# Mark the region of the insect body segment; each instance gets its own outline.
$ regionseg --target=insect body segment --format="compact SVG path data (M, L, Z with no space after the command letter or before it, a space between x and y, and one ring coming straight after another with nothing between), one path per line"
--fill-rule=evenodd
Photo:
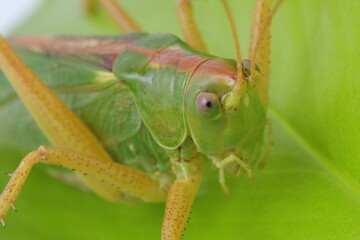
M157 34L145 36L136 41L119 55L114 66L114 72L116 76L128 86L134 94L140 113L145 124L159 144L167 148L172 149L179 147L186 137L186 123L184 113L185 90L191 76L198 65L207 60L207 58L197 54L180 40L172 35L168 34Z

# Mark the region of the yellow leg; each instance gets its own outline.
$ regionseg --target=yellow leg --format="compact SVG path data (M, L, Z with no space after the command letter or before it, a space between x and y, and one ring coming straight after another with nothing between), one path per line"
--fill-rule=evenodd
M196 158L192 159L188 162L183 161L180 165L180 173L182 170L185 174L180 174L175 182L171 187L168 193L164 218L162 229L162 240L179 240L181 239L188 221L193 201L197 191L202 178L201 161L201 157L199 156Z
M4 220L9 209L14 203L34 164L39 163L51 164L65 167L70 169L92 177L110 186L135 197L139 197L146 201L156 202L165 200L166 194L160 187L159 183L151 178L143 172L130 168L115 162L105 162L90 156L67 150L58 149L53 147L40 147L38 150L30 153L22 160L19 166L12 175L10 180L0 197L0 220Z
M122 6L115 0L99 0L100 3L110 15L114 20L121 30L126 33L129 32L136 32L141 31L141 29L137 23L130 16Z
M193 9L191 4L191 0L177 0L176 7L177 14L179 19L182 30L186 40L193 48L206 52L206 47L199 30L196 24L193 13Z

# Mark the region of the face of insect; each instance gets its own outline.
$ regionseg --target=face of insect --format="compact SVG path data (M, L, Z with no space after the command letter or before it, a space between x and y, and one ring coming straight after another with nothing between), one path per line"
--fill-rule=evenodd
M230 92L236 80L236 64L234 61L221 59L212 59L202 64L195 72L191 78L187 88L186 97L185 101L186 117L191 136L199 151L208 156L214 156L222 158L231 154L235 154L249 163L252 163L258 159L263 140L264 130L266 118L265 111L255 88L250 88L242 97L240 106L234 111L225 111L222 105L222 98L225 94Z

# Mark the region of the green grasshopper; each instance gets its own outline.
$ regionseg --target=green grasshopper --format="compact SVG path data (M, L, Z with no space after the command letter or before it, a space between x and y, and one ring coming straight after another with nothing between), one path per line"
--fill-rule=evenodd
M139 33L140 29L119 4L110 0L100 1L125 32L132 32L116 38L104 37L37 37L8 39L9 43L16 48L16 53L4 39L0 37L0 65L3 72L38 125L51 143L52 147L43 146L27 155L16 170L0 197L0 219L5 227L4 219L9 209L14 203L33 165L40 162L64 167L75 171L82 181L97 194L110 201L123 201L129 198L139 198L148 202L166 201L166 206L161 239L181 239L189 216L192 204L202 178L202 161L211 160L219 170L220 183L227 194L224 174L225 170L244 171L252 179L252 167L260 162L265 129L267 124L266 111L268 100L271 19L281 3L279 0L271 12L271 0L257 0L251 37L250 60L242 60L235 27L226 0L222 1L232 27L237 51L237 61L215 57L206 53L206 47L195 23L190 0L177 0L177 11L187 44L171 34L153 34ZM47 85L64 95L61 100ZM55 66L57 71L48 72L47 65Z

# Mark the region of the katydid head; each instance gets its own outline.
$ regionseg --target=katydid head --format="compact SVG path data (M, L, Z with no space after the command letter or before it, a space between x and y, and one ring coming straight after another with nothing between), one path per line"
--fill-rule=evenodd
M258 35L250 54L250 60L242 60L240 52L240 47L235 25L232 17L231 12L226 0L221 0L229 20L235 44L236 54L236 62L227 60L217 59L211 59L199 66L191 78L187 88L186 97L186 117L191 136L199 151L210 157L216 157L223 158L233 154L251 164L258 160L261 153L260 149L263 143L264 131L266 120L265 109L263 104L260 99L255 85L260 79L260 71L255 62L260 48L263 41L263 36L267 30L275 13L282 1L283 0L279 0L263 25L258 27L260 27Z
M259 150L262 145L265 124L266 120L265 111L257 92L255 86L249 83L247 90L243 92L238 106L230 111L225 107L224 100L229 93L230 95L236 81L237 73L235 61L222 59L210 59L199 66L193 74L187 86L185 98L185 115L190 135L199 151L208 156L223 157L234 154L242 158L251 163L257 160L261 151ZM243 68L247 71L249 70L250 62L246 60L242 62ZM249 79L251 83L250 74L244 72Z

